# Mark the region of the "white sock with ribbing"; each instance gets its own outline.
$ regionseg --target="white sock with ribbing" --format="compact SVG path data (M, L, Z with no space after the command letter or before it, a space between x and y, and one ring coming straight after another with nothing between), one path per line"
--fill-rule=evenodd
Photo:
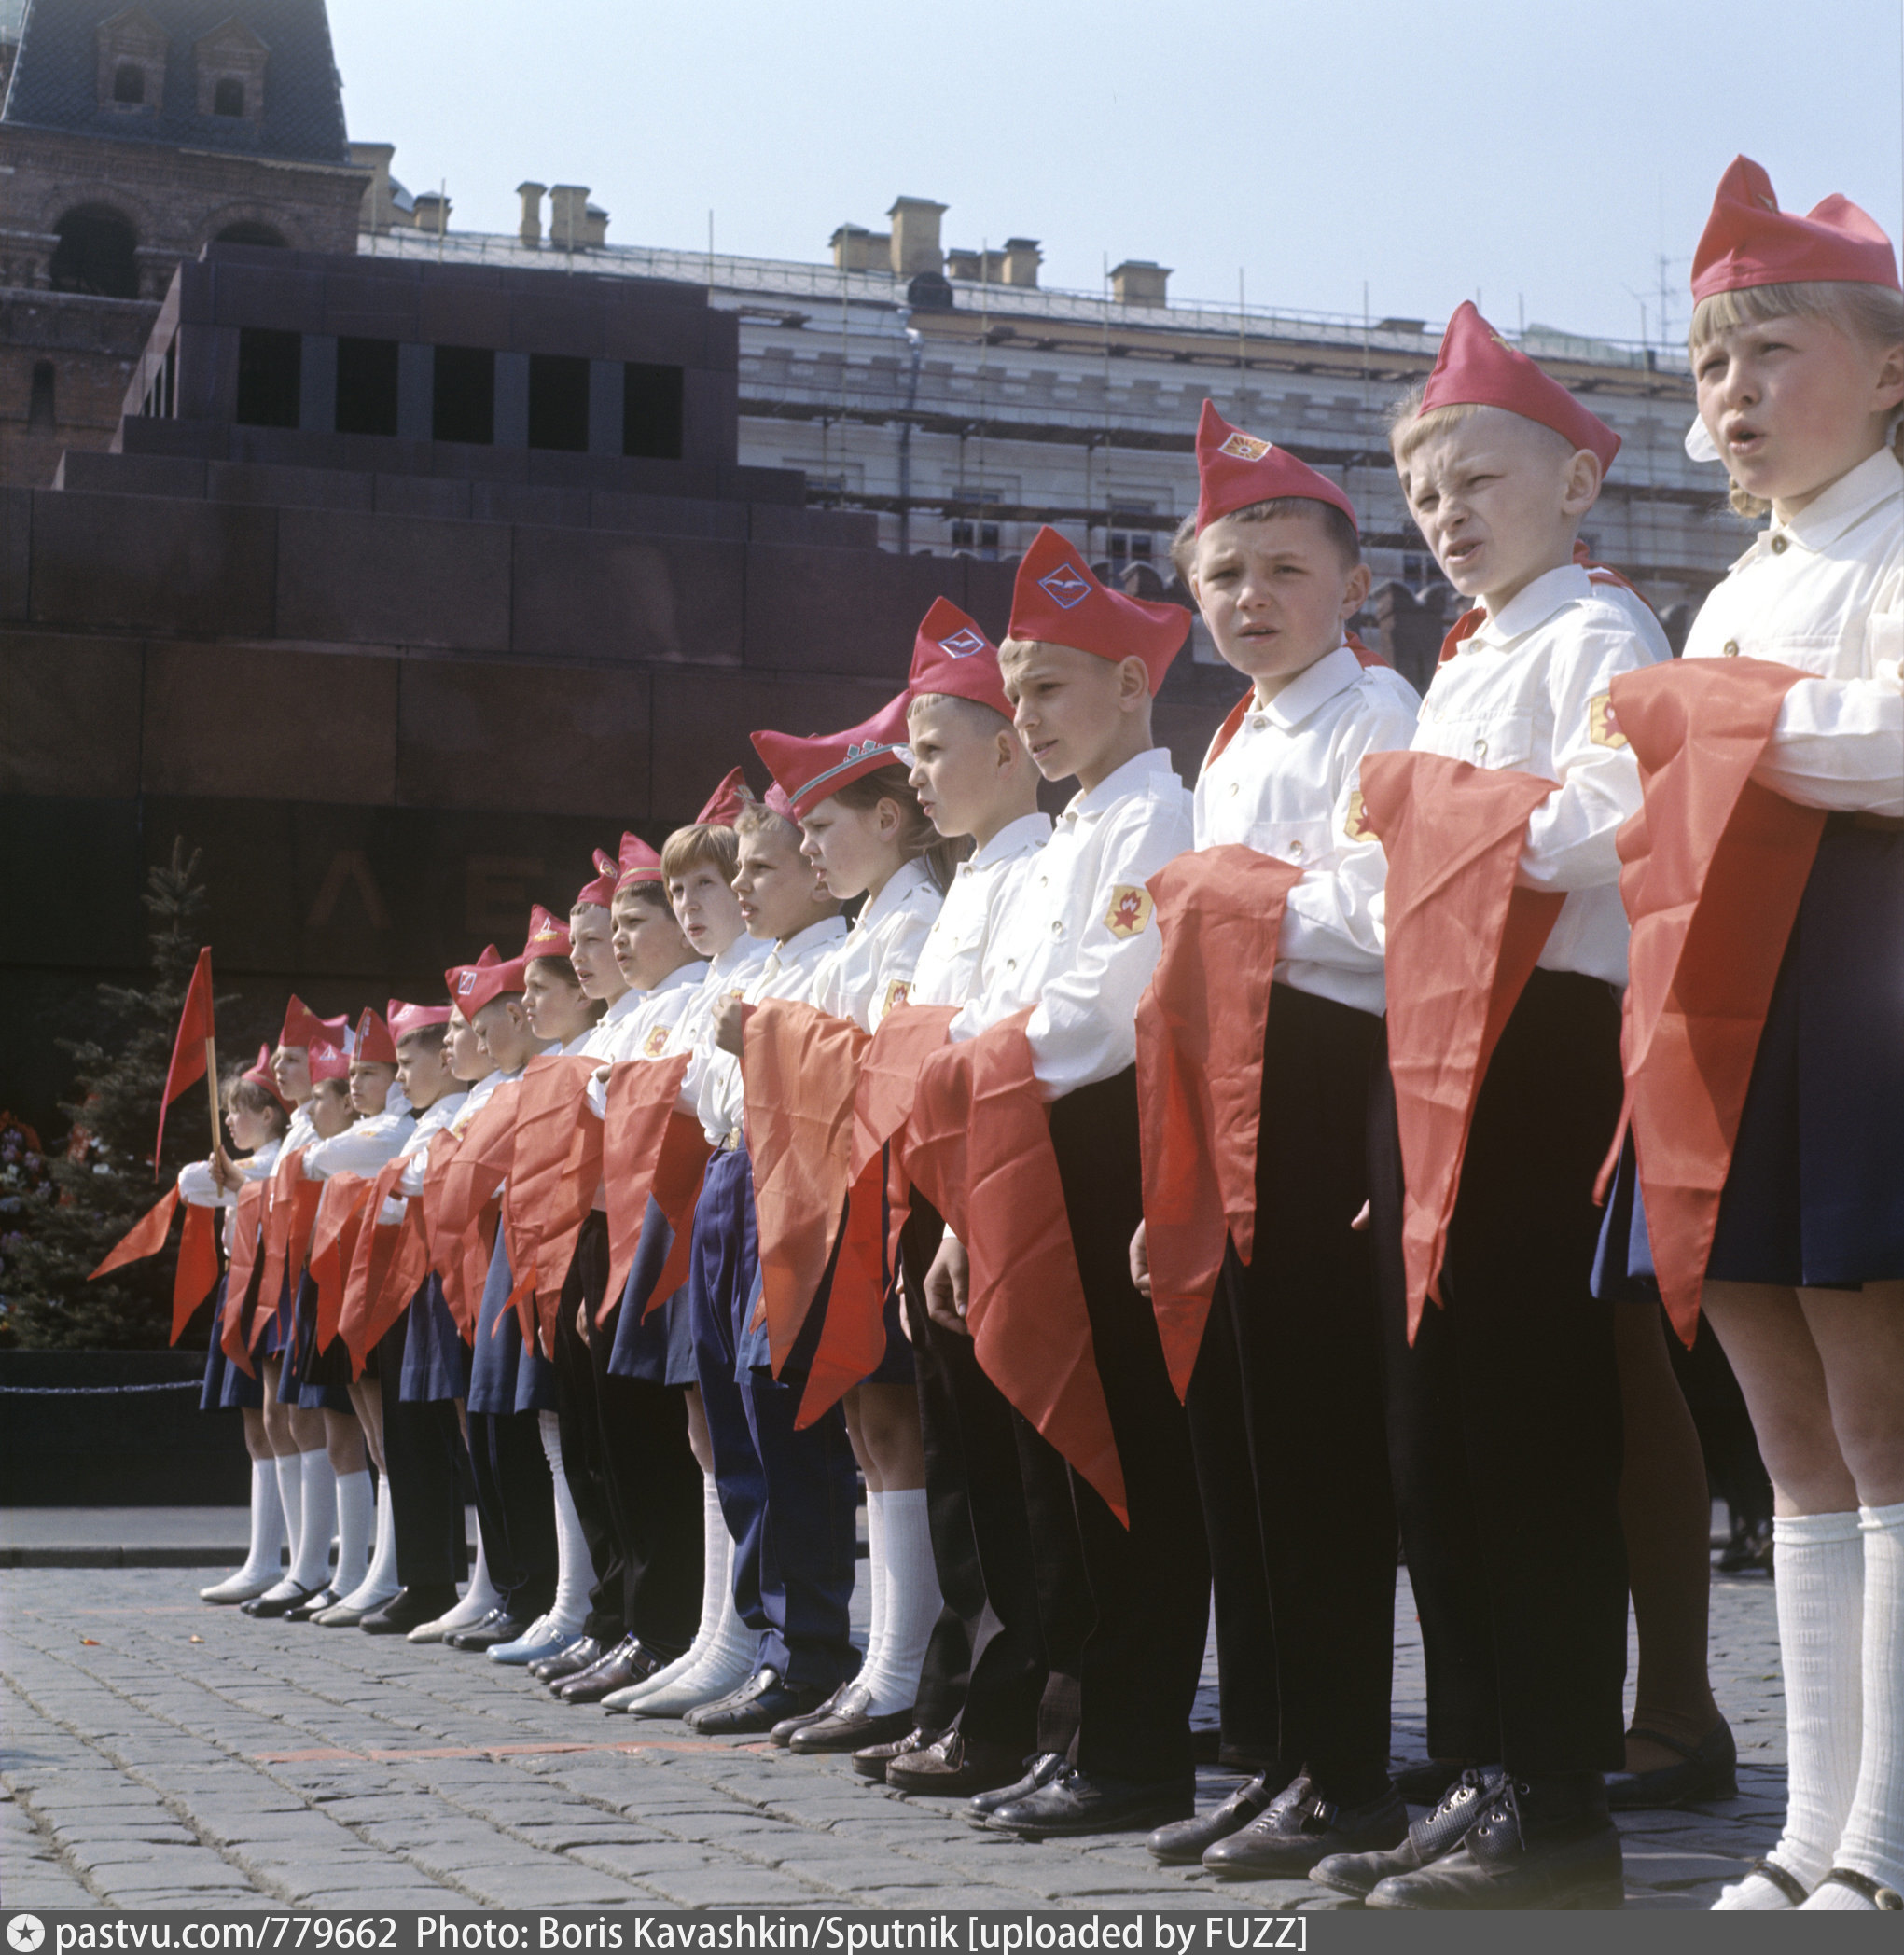
M1859 1510L1864 1559L1861 1742L1855 1790L1831 1865L1863 1875L1882 1887L1904 1893L1904 1503ZM1871 1911L1873 1901L1840 1881L1826 1881L1804 1905L1808 1911Z
M285 1543L285 1518L274 1459L252 1463L249 1547L244 1564L229 1577L199 1591L203 1599L217 1601L242 1597L275 1584L280 1574L280 1552Z
M1787 1816L1781 1837L1767 1855L1810 1893L1829 1870L1856 1787L1861 1732L1861 1664L1864 1554L1856 1513L1776 1517L1773 1523L1776 1602L1786 1715ZM1716 1910L1783 1911L1795 1905L1775 1883L1756 1873L1723 1890Z
M916 1701L924 1656L944 1603L931 1545L925 1490L922 1488L886 1491L877 1497L883 1511L881 1559L883 1564L883 1633L876 1655L870 1650L858 1680L869 1689L869 1715L886 1715L911 1709ZM874 1596L881 1596L877 1575Z
M886 1525L885 1496L868 1487L865 1499L869 1547L867 1574L869 1593L867 1644L857 1674L858 1681L870 1681L881 1658L886 1635L888 1601L888 1578L885 1553Z
M297 1587L296 1576L302 1529L302 1453L275 1456L272 1464L279 1493L279 1503L285 1524L288 1558L279 1577L268 1594L291 1594Z
M592 1560L564 1467L558 1414L546 1409L538 1415L538 1431L551 1474L559 1559L556 1592L543 1618L549 1635L578 1635L590 1610L590 1593L595 1580Z
M624 1711L645 1693L664 1688L688 1674L704 1656L717 1634L729 1601L727 1595L730 1545L713 1475L703 1476L703 1594L696 1633L687 1651L645 1680L605 1700L605 1709Z
M376 1500L368 1468L335 1477L339 1543L337 1564L330 1585L342 1599L359 1588L366 1574L375 1522Z
M379 1477L377 1491L375 1544L369 1565L360 1585L344 1599L350 1608L368 1611L378 1606L395 1595L400 1586L396 1578L396 1552L391 1484L387 1472Z
M441 1616L410 1632L410 1640L434 1641L456 1629L472 1626L498 1605L502 1597L489 1577L479 1518L477 1529L477 1550L467 1584L460 1600Z
M337 1513L337 1478L325 1448L321 1445L299 1455L301 1483L301 1511L297 1560L289 1578L298 1586L310 1590L325 1588L329 1576L329 1553Z

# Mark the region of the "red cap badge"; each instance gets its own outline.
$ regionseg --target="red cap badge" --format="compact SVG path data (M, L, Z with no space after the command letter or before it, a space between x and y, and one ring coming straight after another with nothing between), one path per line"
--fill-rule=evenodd
M1622 439L1523 354L1509 346L1471 303L1465 300L1449 322L1435 366L1423 393L1422 411L1455 405L1494 406L1553 429L1576 448L1595 453L1604 471L1611 466Z
M1769 177L1761 166L1742 156L1735 159L1723 176L1692 263L1691 290L1700 301L1717 293L1770 284L1820 282L1869 283L1899 289L1897 264L1888 237L1868 214L1841 195L1828 196L1803 216L1781 212Z
M1343 490L1286 451L1232 426L1207 398L1202 405L1196 443L1200 490L1196 521L1198 533L1220 517L1260 502L1291 497L1317 500L1338 508L1358 528L1355 509Z
M960 697L989 707L1009 720L1013 709L1006 697L999 670L997 650L975 621L942 596L935 601L918 630L908 684L908 700L926 695Z
M569 958L571 949L570 934L567 924L540 906L532 906L529 932L520 959L523 962L539 957Z
M466 1022L477 1007L468 1002L478 985L479 974L497 966L502 961L495 946L490 943L472 964L450 967L445 973L446 989L455 1008L461 1011Z
M841 787L882 767L900 763L898 751L906 741L906 694L901 694L866 722L838 733L803 739L769 730L755 731L750 737L782 795L785 806L774 810L798 822ZM765 805L775 807L771 788Z
M388 1024L373 1008L366 1007L359 1019L355 1030L352 1057L360 1062L396 1065L396 1060L393 1033Z
M582 887L574 900L573 908L591 906L605 908L611 903L619 869L616 860L602 850L593 851L593 860L596 871L595 877Z
M1008 633L1012 638L1064 645L1114 662L1134 656L1146 664L1153 697L1190 631L1190 612L1177 604L1145 602L1107 589L1097 579L1076 550L1058 532L1047 525L1038 532L1017 572Z

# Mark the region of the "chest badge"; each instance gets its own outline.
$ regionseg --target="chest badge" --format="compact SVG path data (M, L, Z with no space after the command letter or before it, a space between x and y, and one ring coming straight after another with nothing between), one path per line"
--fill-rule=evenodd
M1141 934L1150 921L1154 908L1153 901L1147 890L1140 886L1120 885L1114 888L1109 906L1104 919L1105 927L1116 937L1126 939Z

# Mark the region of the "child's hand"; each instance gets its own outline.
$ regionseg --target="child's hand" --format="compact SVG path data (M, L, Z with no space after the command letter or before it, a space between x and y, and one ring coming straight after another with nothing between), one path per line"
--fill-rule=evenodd
M1153 1294L1147 1255L1147 1224L1141 1220L1129 1244L1129 1266L1133 1285L1147 1300Z
M612 1069L609 1064L604 1064L594 1071L592 1077L596 1083L605 1086L610 1082Z
M968 1298L969 1259L964 1245L949 1233L943 1240L923 1286L929 1317L943 1328L965 1338L972 1335L966 1320Z
M739 997L730 996L721 1005L716 1018L716 1043L719 1048L738 1058L742 1056L744 1023L751 1007L744 1005Z
M223 1191L235 1193L243 1189L243 1177L230 1158L221 1149L215 1151L208 1163L215 1184Z

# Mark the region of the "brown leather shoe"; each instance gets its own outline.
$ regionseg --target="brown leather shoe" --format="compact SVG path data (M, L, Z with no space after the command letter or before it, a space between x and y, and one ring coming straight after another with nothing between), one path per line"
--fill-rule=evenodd
M613 1692L646 1681L663 1666L666 1660L630 1634L591 1666L551 1685L551 1692L560 1701L570 1704L595 1704Z
M912 1706L896 1712L877 1715L869 1712L870 1693L862 1685L846 1686L822 1715L799 1724L788 1736L787 1749L802 1755L855 1751L863 1747L903 1736L913 1727Z
M1018 1747L983 1740L968 1740L954 1727L928 1747L896 1757L886 1768L886 1784L908 1795L929 1796L969 1796L1016 1783L1023 1777L1025 1755Z
M943 1733L923 1726L916 1726L899 1739L863 1747L852 1754L852 1764L856 1774L874 1782L884 1782L891 1764L896 1758L923 1751L940 1738Z

